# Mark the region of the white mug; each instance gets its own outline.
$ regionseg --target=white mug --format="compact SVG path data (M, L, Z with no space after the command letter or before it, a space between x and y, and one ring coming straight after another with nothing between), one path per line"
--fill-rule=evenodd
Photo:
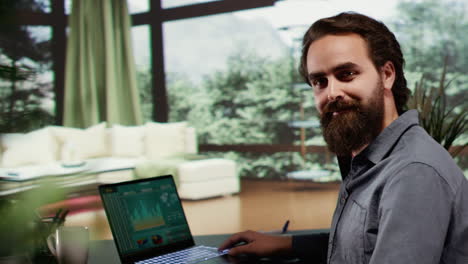
M55 230L57 231L50 235L47 239L47 243L49 248L51 252L56 258L59 264L87 264L89 241L89 232L87 227L77 226L61 226Z

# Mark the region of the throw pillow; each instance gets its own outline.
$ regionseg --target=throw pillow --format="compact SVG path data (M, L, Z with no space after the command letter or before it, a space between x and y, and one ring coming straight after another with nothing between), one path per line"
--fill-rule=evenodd
M185 139L187 124L186 122L168 123L161 123L149 122L145 124L145 130L146 154L147 158L152 159L159 159L169 157L181 153L185 152Z
M144 126L129 126L113 125L110 131L110 147L112 156L121 157L139 157L144 155L144 141L143 143L144 135Z
M1 137L3 153L2 160L2 167L16 167L25 165L42 164L52 163L56 161L57 157L57 144L49 128L44 128L25 134L5 134Z
M61 144L61 148L66 147L66 151L62 151L61 159L81 160L97 157L107 156L109 154L106 133L106 124L105 122L84 129L61 127L54 127L54 133ZM70 151L73 152L73 157L68 157Z

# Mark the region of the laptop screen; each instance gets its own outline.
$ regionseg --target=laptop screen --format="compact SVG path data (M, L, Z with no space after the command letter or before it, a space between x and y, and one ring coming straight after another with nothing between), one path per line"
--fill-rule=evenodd
M188 241L193 241L177 191L172 176L163 176L154 178L100 186L100 192L106 211L115 241L118 247L121 256L136 254L143 251L160 251L153 249L170 247Z

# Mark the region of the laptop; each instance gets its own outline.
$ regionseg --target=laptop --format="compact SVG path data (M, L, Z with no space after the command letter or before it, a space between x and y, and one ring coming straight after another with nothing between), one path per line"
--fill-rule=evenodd
M189 228L181 202L172 175L165 175L156 177L111 184L99 185L99 191L107 217L121 261L123 264L132 263L138 264L145 263L198 263L202 264L211 263L231 263L227 257L227 250L218 253L217 248L204 246L195 246L194 240Z

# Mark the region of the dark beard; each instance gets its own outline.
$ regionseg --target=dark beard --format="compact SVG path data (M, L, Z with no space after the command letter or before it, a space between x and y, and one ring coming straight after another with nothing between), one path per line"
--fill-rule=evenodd
M356 100L346 102L342 100L329 102L324 108L321 117L321 122L324 138L328 145L329 150L333 152L338 156L347 156L351 155L352 151L357 151L374 140L382 130L383 113L384 109L383 104L383 85L380 80L375 91L366 106ZM333 117L333 112L347 109L348 111Z

